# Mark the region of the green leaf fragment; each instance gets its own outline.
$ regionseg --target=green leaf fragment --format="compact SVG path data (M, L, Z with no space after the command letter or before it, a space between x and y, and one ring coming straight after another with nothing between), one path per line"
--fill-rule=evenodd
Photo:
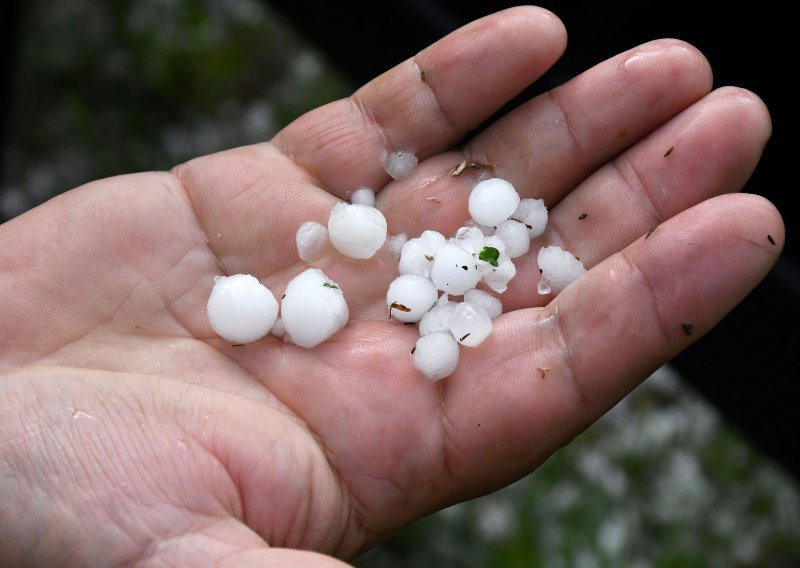
M324 282L322 286L334 289L338 289L338 286L328 282Z
M499 250L496 248L488 246L485 246L480 252L478 257L479 259L488 263L494 267L498 267Z

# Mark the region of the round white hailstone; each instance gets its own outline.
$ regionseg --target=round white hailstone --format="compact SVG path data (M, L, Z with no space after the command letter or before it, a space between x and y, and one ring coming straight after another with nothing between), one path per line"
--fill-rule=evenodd
M385 170L394 180L400 179L408 175L418 164L418 158L411 152L403 150L399 150L391 153L384 153L381 159Z
M365 205L340 202L333 207L328 222L328 229L329 237L335 249L347 257L359 259L371 258L383 245L387 236L387 223L385 217L378 209Z
M517 208L520 202L520 197L512 184L506 180L499 178L491 178L481 181L473 188L469 196L468 207L470 216L477 224L495 227L510 217Z
M483 282L496 292L501 293L506 292L508 284L516 275L516 267L510 257L501 254L497 267L489 266L481 267L482 277Z
M353 191L350 200L352 204L360 204L375 207L376 203L376 199L374 190L368 187L362 187Z
M527 226L529 237L532 239L537 237L543 233L548 223L548 211L543 199L526 198L521 200L519 205L516 210L510 217L521 222Z
M573 281L586 272L586 270L582 263L571 253L557 246L547 246L540 249L537 257L537 261L541 274L541 278L547 281L552 291L558 293Z
M436 231L425 230L420 237L411 239L403 245L398 268L399 274L418 274L429 278L433 262L438 250L447 242L444 236Z
M412 353L412 361L414 366L429 380L434 382L447 377L453 373L458 365L459 357L459 347L452 335L448 332L439 331L419 338Z
M485 236L481 230L477 227L467 227L465 226L458 229L452 241L460 246L471 254L476 254L483 248L484 244Z
M309 268L292 279L287 286L281 305L281 314L286 333L294 343L303 347L311 348L325 341L347 324L349 311L342 292L338 285L327 277L323 271L313 268Z
M421 337L432 333L444 331L449 333L449 327L452 316L459 302L449 302L441 304L435 305L432 309L425 314L419 323L418 329Z
M254 276L247 274L238 274L227 277L217 276L207 303L207 315L210 326L219 336L233 343L242 344L254 342L265 336L274 325L278 314L278 304L272 292L258 281Z
M395 260L399 262L400 258L401 258L402 248L408 240L408 236L404 233L396 234L388 238L388 248L390 253Z
M386 300L391 317L402 322L415 322L420 321L436 302L438 298L437 290L431 281L426 277L416 274L399 275L390 284L386 296Z
M464 295L464 301L474 305L480 306L492 320L502 314L503 308L500 299L485 291L478 289L473 289L467 291Z
M457 341L463 345L469 347L475 347L482 343L491 333L493 328L492 320L483 308L477 305L467 302L461 302L457 306L451 318L449 327L452 334Z
M276 337L281 338L285 336L286 332L283 322L282 318L278 317L275 323L269 332Z
M530 247L530 241L529 232L525 224L517 221L508 219L499 224L496 229L494 236L499 237L505 244L506 248L506 252L510 258L517 258L527 253Z
M300 259L306 262L315 262L323 258L330 248L330 242L327 229L319 223L314 221L308 221L301 224L298 229L296 235L296 245Z
M482 277L475 257L467 251L454 243L446 243L438 251L434 260L430 276L433 283L438 289L449 294L459 296L468 290L475 287Z

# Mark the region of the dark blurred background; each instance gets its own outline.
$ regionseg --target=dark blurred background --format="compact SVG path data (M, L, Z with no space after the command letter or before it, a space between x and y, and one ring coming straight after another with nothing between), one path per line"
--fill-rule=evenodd
M736 85L751 89L765 100L773 116L774 135L745 191L765 195L781 209L787 225L787 244L780 261L764 282L710 334L665 367L626 400L534 474L502 491L441 512L413 525L359 561L362 566L674 566L800 566L800 453L797 442L800 348L800 266L792 232L798 221L789 169L796 114L788 100L796 53L790 15L775 3L761 3L742 10L686 2L541 2L563 20L571 37L564 58L543 78L500 112L558 84L610 56L656 37L678 37L703 50L715 72L715 86ZM0 140L3 152L0 191L0 222L15 216L58 193L92 179L139 170L164 169L197 155L267 139L300 113L340 97L459 26L512 3L405 0L382 2L335 2L235 0L43 1L5 2L0 9L5 82L0 95Z

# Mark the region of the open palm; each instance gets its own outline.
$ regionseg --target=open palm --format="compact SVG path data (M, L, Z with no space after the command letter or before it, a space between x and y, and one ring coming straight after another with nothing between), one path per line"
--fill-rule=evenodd
M306 114L268 142L199 158L165 173L142 173L101 180L68 192L0 227L0 503L0 565L154 563L159 565L340 564L325 554L350 559L403 525L448 504L494 490L528 473L617 402L649 373L711 328L762 279L780 253L784 226L772 205L758 196L739 194L770 135L769 114L757 96L738 88L711 89L711 72L701 53L674 39L652 42L611 59L506 115L456 151L452 146L551 66L565 48L566 34L554 15L533 7L497 13L461 29L342 100ZM518 275L501 297L505 309L489 339L476 349L462 348L458 371L438 384L427 381L410 365L416 330L388 320L384 294L397 268L386 249L366 262L331 253L316 265L339 283L349 303L351 322L328 342L309 350L269 337L240 347L213 336L204 309L215 274L253 273L279 296L289 279L306 267L296 256L294 232L307 219L325 223L331 207L358 186L375 187L391 233L415 236L430 227L449 235L467 219L466 200L472 185L487 172L510 180L524 197L544 198L550 209L550 230L534 244L563 244L591 270L556 297L537 295L535 253L518 260ZM382 169L380 154L397 149L414 151L421 163L409 177L393 182ZM483 165L453 177L451 170L464 160Z

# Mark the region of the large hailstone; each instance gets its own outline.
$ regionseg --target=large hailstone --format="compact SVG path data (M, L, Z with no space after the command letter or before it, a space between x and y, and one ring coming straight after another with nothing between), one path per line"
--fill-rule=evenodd
M343 293L337 284L327 277L321 269L309 268L292 279L287 286L281 305L282 324L293 343L306 348L311 348L325 341L346 325L349 317L349 311Z
M207 303L207 314L210 326L221 337L233 343L244 344L259 340L267 334L276 322L278 311L278 304L272 292L250 274L237 274L230 276L215 276L213 288Z
M368 205L340 202L333 207L328 222L328 234L331 242L336 250L348 257L358 259L366 259L371 257L378 251L387 239L387 222L383 214L377 209Z
M552 292L558 293L573 281L586 272L585 266L573 254L557 246L549 246L541 248L538 254L537 261L541 274L538 290L540 294L546 294Z
M499 178L490 178L482 181L475 185L470 194L468 202L468 208L471 218L478 224L493 227L508 219L516 210L520 203L520 197L513 185L506 180Z

